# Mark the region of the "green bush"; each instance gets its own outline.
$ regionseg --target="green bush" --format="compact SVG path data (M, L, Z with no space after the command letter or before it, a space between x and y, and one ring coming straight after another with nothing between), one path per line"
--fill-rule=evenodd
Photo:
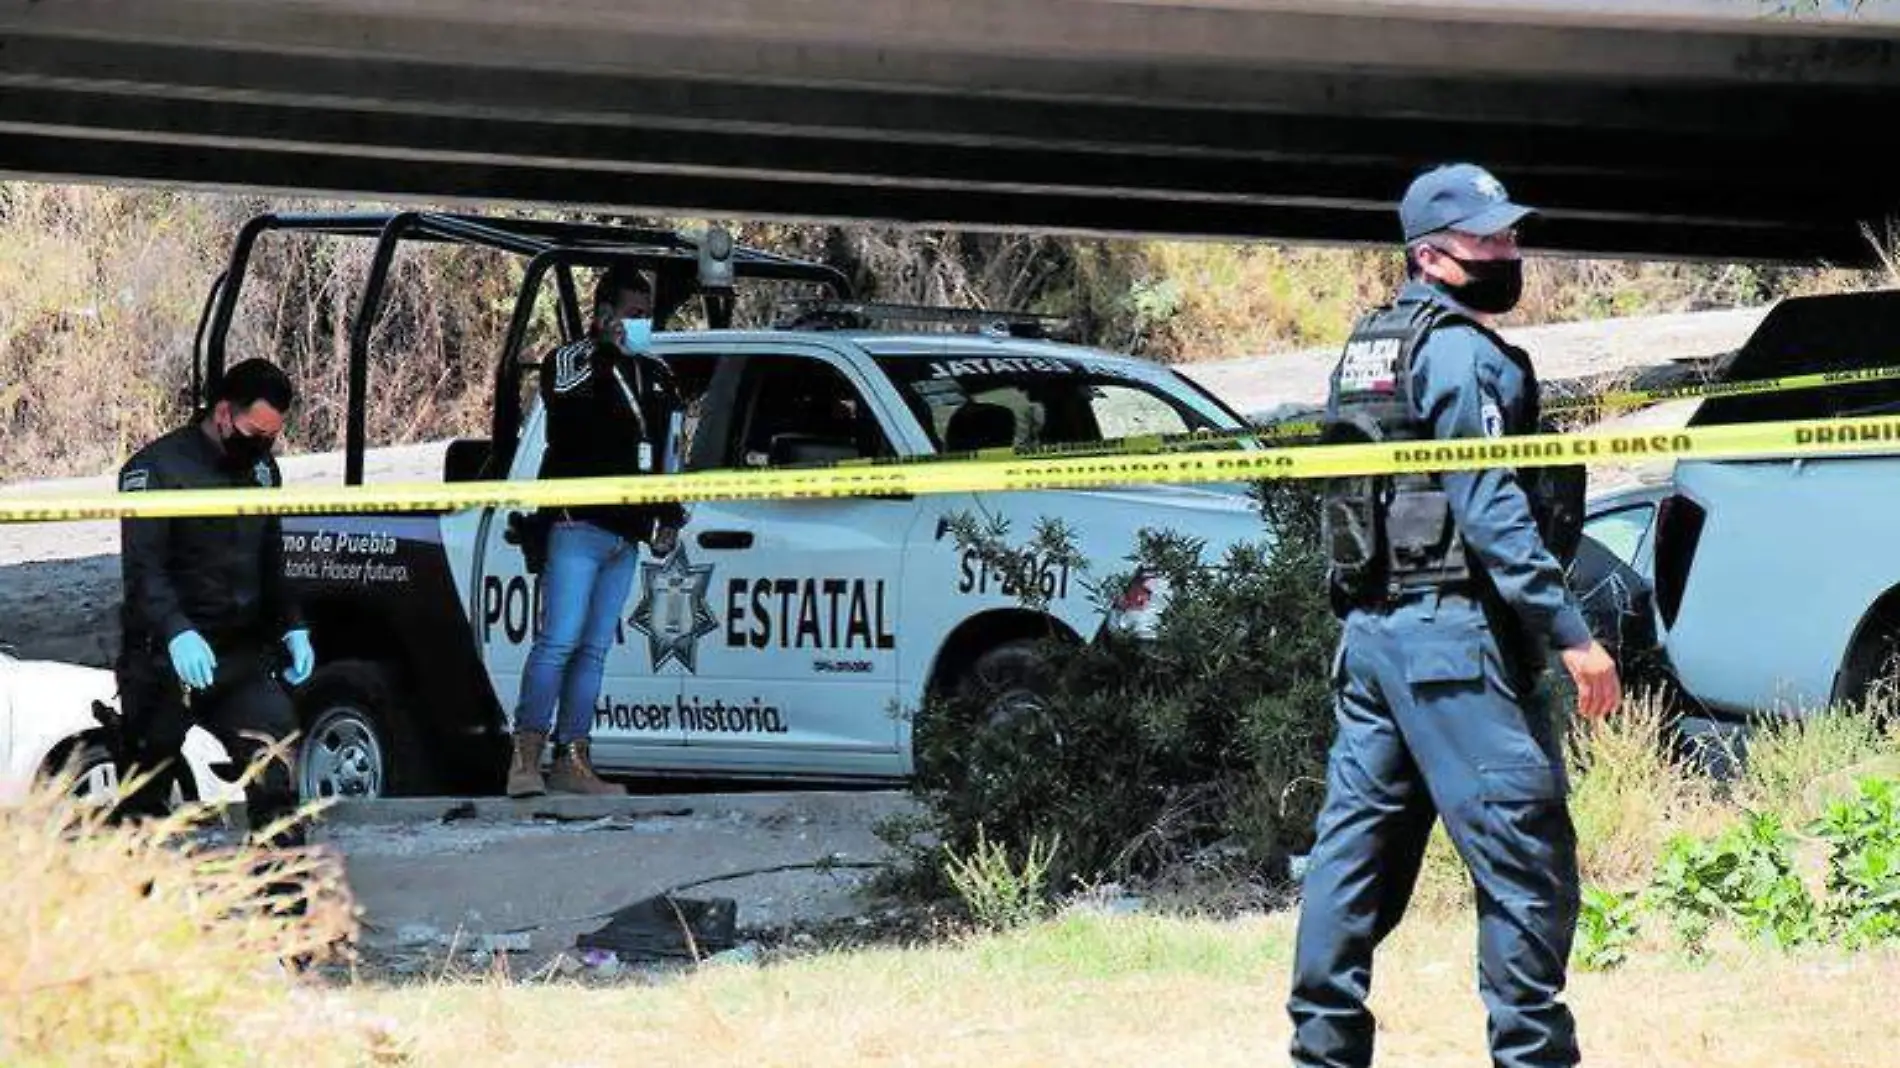
M1636 892L1611 890L1595 886L1585 888L1582 897L1577 933L1576 957L1580 966L1589 970L1608 970L1627 962L1632 944L1639 935L1639 916L1642 903Z
M1706 841L1679 835L1667 848L1652 891L1654 903L1675 917L1677 930L1690 952L1701 952L1708 934L1718 922L1732 922L1751 938L1766 939L1785 947L1802 945L1820 935L1815 901L1796 871L1790 837L1774 813L1749 813L1743 822Z
M1038 644L1042 700L998 711L967 695L943 694L919 711L914 739L918 770L914 788L929 814L929 830L953 854L970 854L979 832L1017 855L1039 840L1063 843L1049 866L1051 892L1076 883L1152 875L1197 858L1232 856L1261 876L1281 873L1289 854L1306 848L1323 791L1325 756L1332 728L1327 678L1338 629L1327 605L1314 488L1302 483L1267 483L1255 491L1265 536L1203 560L1204 544L1174 532L1143 531L1128 563L1164 578L1171 593L1151 641L1113 630L1088 643L1051 637ZM950 527L963 548L981 551L996 569L1021 575L1019 598L1033 607L1042 597L1031 561L1076 558L1072 537L1059 523L1043 522L1026 545L1011 546L1005 527L981 527L965 516ZM1131 571L1092 578L1098 604L1125 586Z
M1852 949L1900 938L1900 810L1900 784L1890 780L1866 780L1854 798L1833 800L1808 830L1829 845L1826 888L1829 899L1825 917L1843 943Z
M1801 842L1776 812L1745 810L1743 821L1711 836L1672 835L1650 884L1640 891L1618 891L1594 886L1585 888L1575 955L1586 968L1612 968L1626 961L1646 918L1666 919L1684 950L1699 956L1718 927L1731 927L1747 937L1786 949L1824 942L1853 950L1900 940L1900 780L1867 778L1860 781L1854 796L1829 799L1821 816L1802 825L1801 832L1827 848L1826 873L1818 892L1803 877L1797 855Z

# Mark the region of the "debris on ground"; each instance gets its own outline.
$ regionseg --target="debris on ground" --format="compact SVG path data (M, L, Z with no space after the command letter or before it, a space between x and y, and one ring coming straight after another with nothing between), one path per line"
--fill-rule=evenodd
M675 959L698 960L732 948L736 943L737 902L728 896L702 899L655 895L613 912L610 921L597 930L579 935L574 942L578 950L608 950L623 960L639 961Z

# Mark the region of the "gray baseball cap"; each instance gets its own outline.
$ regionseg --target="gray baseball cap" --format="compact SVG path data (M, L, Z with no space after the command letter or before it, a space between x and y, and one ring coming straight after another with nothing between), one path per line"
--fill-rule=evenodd
M1436 167L1418 176L1407 189L1398 209L1405 238L1408 242L1426 234L1449 229L1485 236L1507 229L1533 213L1534 209L1512 203L1501 183L1485 169L1469 163L1459 163Z

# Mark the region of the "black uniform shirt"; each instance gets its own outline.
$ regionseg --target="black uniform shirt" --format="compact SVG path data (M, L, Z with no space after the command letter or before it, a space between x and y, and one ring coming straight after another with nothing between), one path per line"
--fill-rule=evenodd
M124 599L121 618L128 649L141 639L162 647L185 630L196 629L214 646L228 639L270 639L302 624L300 612L286 585L282 568L281 522L277 516L227 516L211 518L146 518L121 520ZM233 464L196 421L159 438L139 451L120 469L120 492L172 489L274 488L282 485L281 471L269 455L241 467Z
M658 360L628 357L611 346L584 339L557 349L544 360L540 378L541 397L546 407L547 447L539 476L544 479L617 476L657 472L673 414L678 410L678 399L665 365ZM567 517L594 523L632 541L650 538L655 520L678 527L683 521L683 510L676 504L643 506L572 506L565 510ZM648 463L642 466L643 444Z

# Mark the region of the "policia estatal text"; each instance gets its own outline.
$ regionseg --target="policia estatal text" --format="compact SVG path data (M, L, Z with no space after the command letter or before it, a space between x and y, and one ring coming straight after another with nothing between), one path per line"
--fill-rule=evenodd
M1343 633L1333 672L1338 732L1329 757L1327 792L1306 874L1289 1008L1295 1065L1355 1068L1372 1063L1374 1022L1367 1008L1374 952L1405 912L1435 816L1441 818L1478 888L1480 993L1487 1008L1493 1065L1520 1068L1579 1063L1573 1015L1561 1001L1580 897L1560 735L1542 703L1533 698L1548 647L1557 649L1578 685L1580 714L1601 717L1620 699L1614 665L1593 638L1562 572L1580 534L1581 469L1503 468L1340 480L1328 484L1323 529ZM1490 330L1487 317L1513 307L1522 284L1514 230L1529 211L1510 202L1498 181L1479 167L1459 165L1432 170L1413 182L1400 207L1411 275L1394 304L1361 320L1335 368L1322 433L1332 441L1496 438L1538 430L1538 383L1527 356Z
M231 779L293 734L297 724L287 687L303 683L314 669L314 651L282 572L280 521L276 516L122 519L122 645L116 668L123 720L115 756L122 778L135 769L160 773L118 806L121 818L162 814L174 780L190 782L180 749L192 724L217 737L233 763L220 771ZM214 388L206 413L139 450L120 470L121 492L218 488L275 489L283 481L270 450L295 397L283 373L264 360L248 360L232 366ZM295 752L285 745L245 787L250 828L258 832L293 812L298 800L292 773ZM272 839L277 846L302 844L302 829L293 825Z

